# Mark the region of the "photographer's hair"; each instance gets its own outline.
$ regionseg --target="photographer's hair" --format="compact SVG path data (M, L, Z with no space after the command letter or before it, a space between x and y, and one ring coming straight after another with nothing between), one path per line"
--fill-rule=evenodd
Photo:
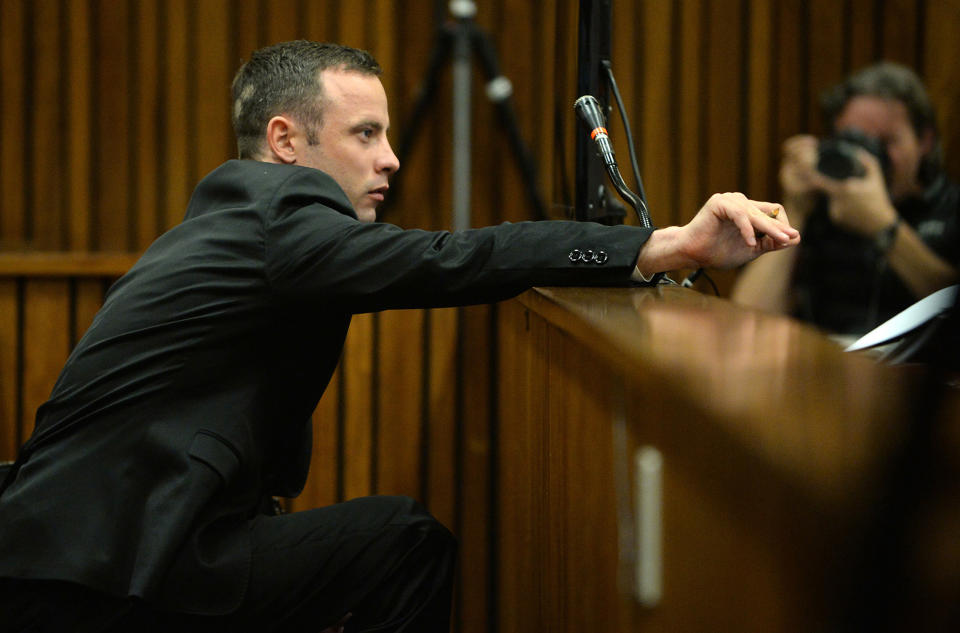
M322 123L323 109L322 105L323 89L319 74L326 69L341 69L379 77L382 71L376 60L365 51L335 44L298 40L275 44L255 51L236 73L232 85L232 121L240 159L257 158L263 149L267 124L272 117L286 114L307 128L309 144L318 143L316 135Z
M928 129L933 132L934 144L931 151L921 160L919 178L925 184L930 184L942 169L942 148L934 111L924 84L915 72L905 66L891 62L880 62L856 72L840 84L826 91L821 98L821 105L827 126L831 133L835 132L833 124L849 100L860 95L898 101L905 105L912 126L917 136L922 137Z

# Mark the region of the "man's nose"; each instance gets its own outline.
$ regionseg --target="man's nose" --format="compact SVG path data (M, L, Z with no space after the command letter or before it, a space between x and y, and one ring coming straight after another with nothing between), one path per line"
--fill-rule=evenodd
M399 160L393 151L388 141L385 143L384 151L379 160L378 171L383 171L389 174L396 173L399 169L400 165Z

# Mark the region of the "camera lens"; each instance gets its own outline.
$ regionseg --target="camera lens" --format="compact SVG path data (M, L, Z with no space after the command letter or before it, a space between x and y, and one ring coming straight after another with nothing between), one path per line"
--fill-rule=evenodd
M820 141L818 155L817 170L834 179L841 180L853 177L863 177L867 171L857 156L859 149L865 149L876 157L886 175L889 169L889 160L884 143L878 139L864 133L857 129L851 128L840 131L833 137Z
M833 179L842 180L853 177L862 177L865 173L864 167L856 157L857 145L838 139L828 139L820 143L817 166L817 170Z

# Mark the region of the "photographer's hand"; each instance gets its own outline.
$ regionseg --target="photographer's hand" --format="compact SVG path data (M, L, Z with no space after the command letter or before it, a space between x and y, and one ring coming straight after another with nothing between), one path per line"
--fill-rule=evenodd
M814 177L815 184L829 195L829 212L831 221L837 226L871 239L896 221L897 213L890 199L885 183L882 169L877 159L868 151L861 149L856 156L864 166L867 173L862 177L855 177L842 180L833 180L819 173Z
M816 183L816 167L818 152L818 139L810 135L797 135L787 139L782 145L782 160L779 177L784 197L784 205L790 214L794 226L801 229L807 217L814 208L817 196L820 190Z

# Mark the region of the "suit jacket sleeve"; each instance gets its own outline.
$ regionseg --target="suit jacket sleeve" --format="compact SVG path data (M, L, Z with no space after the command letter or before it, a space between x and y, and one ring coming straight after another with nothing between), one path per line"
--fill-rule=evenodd
M345 200L331 179L328 194L318 201L316 176L304 171L296 173L280 187L267 215L265 255L268 280L282 296L329 302L354 313L397 308L448 306L498 301L535 285L627 285L639 251L652 230L627 226L612 227L589 223L559 221L508 223L497 226L456 232L407 230L386 223L360 223L344 206ZM571 257L574 252L603 252L603 256L590 259Z

